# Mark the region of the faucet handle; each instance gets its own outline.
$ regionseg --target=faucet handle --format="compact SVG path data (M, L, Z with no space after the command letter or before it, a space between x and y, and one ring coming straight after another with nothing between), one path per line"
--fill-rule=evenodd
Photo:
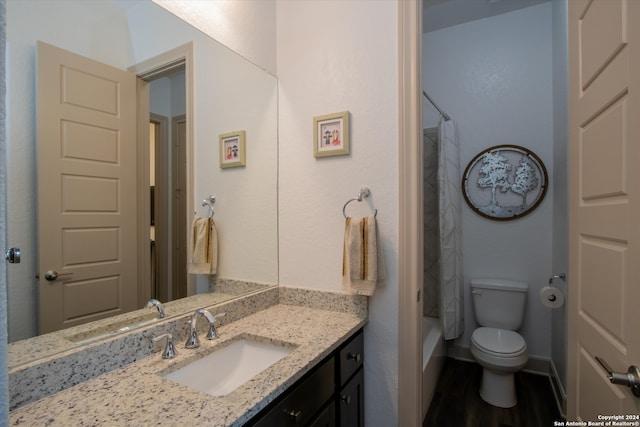
M162 353L162 359L169 359L173 358L177 356L178 352L174 345L172 340L173 338L171 334L166 333L154 338L151 340L155 343L163 339L166 339L165 347Z
M209 329L206 338L209 340L211 340L219 338L216 327L216 320L226 315L226 313L220 313L214 316L208 310L204 309L197 310L206 317L209 323Z

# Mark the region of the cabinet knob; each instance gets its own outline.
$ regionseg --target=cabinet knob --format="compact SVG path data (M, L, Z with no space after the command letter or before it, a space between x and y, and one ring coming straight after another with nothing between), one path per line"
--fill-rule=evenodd
M345 394L341 395L341 400L347 405L349 405L351 401L351 396L349 395L343 395Z
M282 411L288 416L290 420L297 422L299 418L302 414L302 411L289 410L285 409Z
M362 357L360 353L354 354L350 352L347 355L347 360L353 360L358 363L361 361Z

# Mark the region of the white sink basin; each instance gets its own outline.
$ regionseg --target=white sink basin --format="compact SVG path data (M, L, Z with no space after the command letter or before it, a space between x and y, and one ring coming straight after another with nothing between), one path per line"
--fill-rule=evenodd
M294 349L274 344L255 341L243 338L179 369L163 376L169 380L213 396L225 396L290 353Z

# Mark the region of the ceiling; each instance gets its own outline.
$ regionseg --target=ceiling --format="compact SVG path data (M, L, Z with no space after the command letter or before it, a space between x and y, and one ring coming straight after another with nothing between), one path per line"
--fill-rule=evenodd
M423 33L433 31L447 27L501 14L536 5L546 2L551 0L423 0Z

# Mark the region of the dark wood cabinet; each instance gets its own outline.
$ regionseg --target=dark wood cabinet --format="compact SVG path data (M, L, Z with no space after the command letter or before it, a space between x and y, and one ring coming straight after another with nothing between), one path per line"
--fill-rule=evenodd
M321 412L309 426L310 427L336 427L336 413L335 404L332 400Z
M363 334L361 329L335 351L316 366L246 425L254 427L297 427L301 426L316 427L364 427L364 386L363 355Z
M364 345L362 332L356 334L347 342L341 347L337 353L338 361L338 379L337 383L339 386L336 393L336 406L338 409L338 425L341 427L364 427L364 373L363 368L364 356Z
M344 427L364 427L364 374L363 369L359 369L353 377L340 391L338 396L339 406L339 426Z

